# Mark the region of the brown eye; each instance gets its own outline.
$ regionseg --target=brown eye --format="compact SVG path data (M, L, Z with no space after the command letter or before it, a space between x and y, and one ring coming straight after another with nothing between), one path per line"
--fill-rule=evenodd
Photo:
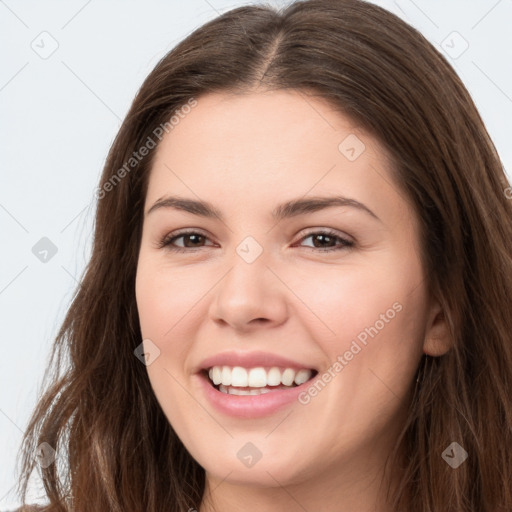
M203 234L193 231L183 232L175 234L171 234L166 236L159 242L158 247L180 252L184 252L188 250L200 249L208 238ZM183 245L176 245L175 242L181 238L183 241Z
M189 247L193 248L198 246L204 239L203 235L197 234L185 234L175 238L175 240L181 238L183 238L185 247ZM185 242L189 240L190 244L190 245Z
M207 236L195 231L189 231L178 233L172 233L166 236L159 242L158 247L178 252L185 252L206 247L205 242L209 240ZM322 252L334 251L346 249L354 246L355 243L340 236L335 231L324 230L310 233L302 238L301 241L311 238L313 241L313 246L309 246L310 249ZM177 245L176 241L182 239L182 245Z
M313 241L313 247L310 246L311 249L325 252L329 251L342 250L346 248L354 246L354 242L348 240L340 236L335 232L328 230L324 231L312 232L301 239L302 242L310 237Z

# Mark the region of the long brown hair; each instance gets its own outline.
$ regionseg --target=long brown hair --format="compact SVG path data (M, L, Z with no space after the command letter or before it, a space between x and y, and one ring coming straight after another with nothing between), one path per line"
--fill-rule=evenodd
M21 448L21 476L18 492L25 502L29 477L37 466L33 452L44 442L57 450L57 461L40 470L51 511L183 511L200 508L205 482L204 469L189 455L163 413L152 391L145 366L133 354L142 341L135 298L135 279L147 182L155 149L133 164L134 153L172 127L171 117L192 99L201 102L201 95L218 91L242 94L257 88L298 90L321 97L381 141L394 158L394 178L414 207L421 225L422 255L430 293L440 301L453 338L453 348L443 356L431 357L417 368L421 384L416 390L396 451L407 453L407 466L394 466L400 473L400 485L390 493L389 501L397 512L510 512L512 508L512 209L509 185L502 164L471 97L446 59L416 30L382 8L360 0L308 0L294 3L280 11L261 6L245 6L229 11L194 31L159 62L141 86L112 146L100 181L92 256L53 347L45 391L32 415ZM469 454L467 460L454 470L441 455L455 441Z

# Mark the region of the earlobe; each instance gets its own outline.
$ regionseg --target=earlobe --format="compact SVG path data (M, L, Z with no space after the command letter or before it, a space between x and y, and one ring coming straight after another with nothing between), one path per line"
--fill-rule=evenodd
M431 313L425 334L425 340L423 346L423 352L428 355L436 357L446 354L453 346L453 340L449 326L444 312L437 303L432 309Z

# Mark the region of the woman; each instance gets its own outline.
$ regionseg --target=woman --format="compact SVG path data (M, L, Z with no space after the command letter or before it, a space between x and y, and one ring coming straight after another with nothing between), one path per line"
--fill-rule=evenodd
M196 30L161 60L142 85L112 147L100 182L92 259L54 346L57 366L69 356L69 369L55 368L54 380L35 410L23 444L21 493L25 493L36 450L51 510L104 511L291 510L503 512L512 510L512 314L512 211L508 184L501 162L469 94L445 59L415 30L382 8L356 0L310 0L292 4L281 13L265 7L244 7L230 11Z

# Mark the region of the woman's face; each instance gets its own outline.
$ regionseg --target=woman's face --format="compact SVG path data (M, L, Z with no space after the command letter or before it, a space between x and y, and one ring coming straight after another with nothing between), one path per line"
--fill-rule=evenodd
M335 474L348 481L364 470L368 476L378 471L403 421L415 375L436 311L428 296L420 257L418 223L411 207L394 183L384 147L322 101L293 90L240 95L211 94L198 98L196 106L162 139L150 174L136 282L136 296L145 351L151 354L147 366L150 382L164 413L191 455L204 467L210 480L273 486L291 484ZM212 376L224 382L222 390L212 384L207 372L213 367ZM314 375L300 386L290 385L295 377L299 382Z

